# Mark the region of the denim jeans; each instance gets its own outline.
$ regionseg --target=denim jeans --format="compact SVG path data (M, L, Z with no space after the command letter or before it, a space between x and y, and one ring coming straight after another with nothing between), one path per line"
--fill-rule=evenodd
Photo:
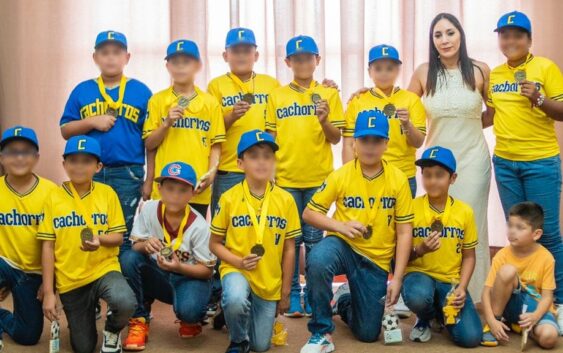
M13 299L13 313L0 307L0 339L3 332L6 332L16 343L24 345L34 345L39 341L43 328L43 319L42 304L37 298L37 292L42 282L41 274L30 274L14 268L7 263L4 259L0 259L0 287L9 289Z
M244 180L244 173L232 172L227 172L219 171L216 176L215 180L212 186L211 210L211 214L214 215L221 195L237 184Z
M438 281L423 273L417 272L413 272L406 275L404 279L402 291L402 296L408 308L416 314L419 319L429 322L435 318L443 323L443 318L442 309L446 302L447 293L451 290L451 284ZM480 343L482 335L482 325L478 314L472 301L470 294L467 292L465 304L461 310L458 317L460 321L454 325L445 325L454 343L459 346L467 348L477 347Z
M159 268L155 260L136 251L132 250L123 254L121 258L123 273L135 295L138 306L133 315L134 318L144 317L149 322L150 314L144 306L145 298L155 299L172 305L177 318L182 321L191 324L196 324L205 318L211 287L210 280L195 279L178 274L164 271Z
M312 317L308 324L309 331L314 334L332 333L335 328L332 318L331 300L333 296L332 287L332 282L335 275L345 274L348 279L351 294L342 296L338 303L338 313L351 329L357 339L364 342L371 342L376 341L380 333L384 307L379 300L386 295L388 273L371 261L355 252L344 240L334 236L327 236L313 248L307 260L307 277L309 285L308 297L312 310Z
M305 243L305 254L306 260L314 245L321 241L323 238L323 231L308 224L303 221L302 216L304 210L318 188L314 187L315 188L285 188L293 197L296 203L298 211L301 221L302 235L296 238L295 239L296 254L295 255L295 267L292 281L291 294L294 295L299 295L301 292L301 287L299 279L300 277L300 253L301 245ZM305 294L307 293L307 289L305 288Z
M246 340L250 342L250 347L252 351L259 352L267 351L270 347L274 321L275 321L277 302L263 299L253 293L247 280L241 273L233 272L226 275L222 278L222 285L223 289L222 298L222 306L231 341L238 343Z
M543 228L544 232L538 242L549 250L555 259L555 272L556 288L554 294L554 301L558 304L563 304L563 242L561 237L559 220L561 187L561 161L559 156L526 162L512 161L504 159L495 155L493 159L496 180L503 209L507 219L511 207L520 202L529 201L535 202L542 206L545 218Z
M105 167L98 173L94 176L94 180L108 185L112 187L118 196L122 209L126 223L127 231L124 235L124 241L120 250L122 252L131 248L131 244L129 240L129 236L132 229L133 222L137 207L142 197L142 187L144 180L144 167L141 165L127 165L129 166L111 167Z
M71 345L74 352L79 353L90 353L94 352L97 342L96 315L96 305L101 298L108 304L111 315L108 315L104 330L114 333L120 332L128 323L129 319L135 310L135 299L134 294L121 272L113 271L106 274L95 281L86 285L59 295L63 305L63 309L68 322L70 334Z
M417 187L417 182L416 177L412 177L408 179L409 185L411 192L412 197L414 198L416 197Z

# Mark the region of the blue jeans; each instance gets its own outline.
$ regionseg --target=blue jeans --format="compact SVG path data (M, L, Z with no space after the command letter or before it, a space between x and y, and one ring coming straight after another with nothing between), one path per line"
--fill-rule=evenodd
M305 254L306 260L314 245L321 241L323 238L323 231L308 224L303 221L302 216L304 210L318 188L314 187L315 188L283 188L287 191L291 193L296 203L298 211L301 221L302 235L296 238L295 239L296 254L295 255L295 267L292 281L291 292L292 295L299 295L301 292L301 287L299 279L300 275L300 253L301 245L305 243ZM307 289L305 288L305 293L307 293Z
M245 176L244 173L231 172L227 172L219 171L212 186L211 210L211 214L214 215L220 198L223 193L227 191L235 185L243 181Z
M241 273L233 272L226 275L222 278L222 285L223 289L222 298L222 306L231 341L238 343L245 341L249 341L251 350L257 352L262 352L267 351L270 347L272 334L276 313L277 302L263 299L253 293L247 280Z
M408 308L416 314L419 319L429 322L435 318L443 323L443 318L442 309L446 302L447 293L451 290L451 284L438 281L423 273L417 272L412 272L405 276L402 289L402 296ZM456 345L467 348L477 347L480 343L482 335L482 325L478 314L473 303L469 293L467 293L465 304L458 315L459 321L456 325L447 325L446 327L452 339Z
M411 192L412 197L414 198L416 197L417 187L417 182L416 177L412 177L408 179L409 185Z
M120 252L131 249L131 243L129 240L129 236L132 229L133 222L137 207L142 197L142 187L144 180L144 167L141 165L127 165L129 166L111 167L105 167L98 173L94 176L94 180L108 185L112 187L118 196L122 209L126 223L127 231L124 235L124 241L121 247Z
M43 319L42 304L37 298L37 292L42 282L41 275L35 274L29 274L12 267L4 260L0 258L0 287L9 289L12 295L13 301L13 313L0 307L0 339L3 332L6 332L16 343L24 345L34 345L39 341L43 328Z
M332 318L331 300L333 296L332 283L334 276L343 274L347 276L350 288L350 294L342 296L338 303L338 313L351 329L357 339L364 342L371 342L376 341L380 333L384 307L379 300L386 295L388 273L366 258L358 254L343 240L334 236L327 236L312 250L307 261L307 277L309 285L308 297L312 310L312 317L308 324L309 331L314 334L321 334L332 333L335 328Z
M535 202L542 206L544 213L544 232L538 242L549 250L555 259L555 272L556 288L554 294L554 301L558 304L563 304L563 242L561 237L559 220L561 187L561 161L559 156L526 162L512 161L504 159L495 155L493 161L497 186L505 215L507 219L511 207L520 202L529 201Z
M158 300L172 305L177 318L182 321L191 324L196 324L205 318L207 306L209 299L211 288L210 280L195 279L178 274L164 271L158 267L156 261L149 257L136 251L132 250L122 254L121 261L123 265L122 272L136 296L137 308L133 316L134 318L143 317L148 321L150 316L144 305L145 297Z

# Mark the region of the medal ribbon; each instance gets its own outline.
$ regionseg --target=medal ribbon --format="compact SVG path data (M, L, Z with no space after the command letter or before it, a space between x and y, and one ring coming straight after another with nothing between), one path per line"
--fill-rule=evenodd
M260 221L259 223L253 206L251 205L250 200L251 196L247 181L245 179L242 184L243 188L245 202L253 225L254 230L256 234L256 244L263 244L263 239L265 227L267 220L267 214L269 206L270 196L270 183L267 184L264 196L261 210L260 215Z
M198 87L194 86L194 92L193 94L189 96L185 96L175 91L174 91L173 87L170 87L173 97L172 101L169 101L171 106L173 104L178 104L179 98L183 97L187 98L189 102L188 107L184 109L193 113L197 112L202 109L202 104L197 105L192 103L195 103L199 101L195 99L202 94L202 92Z
M178 229L178 234L176 238L176 242L174 244L172 248L175 251L179 249L182 243L184 235L184 229L188 221L190 213L190 207L191 206L187 205L185 210L185 214L182 220ZM165 206L163 202L161 205L161 212L162 228L165 240L165 244L170 247L172 242L171 237L166 228L165 223Z
M107 94L105 86L103 80L101 76L97 78L97 82L100 93L109 107L117 111L121 107L123 102L125 89L127 82L127 78L123 75L122 75L119 86L118 101L116 102Z
M243 94L254 93L249 91L246 85L239 77L234 74L229 72L227 75L240 89L243 93ZM251 79L253 87L254 90L254 79L255 75L253 71Z
M314 87L318 84L317 83L315 80L312 80L308 88L304 88L294 81L291 82L290 85L297 90L302 93L307 93L312 94L313 92Z
M374 86L372 90L373 90L373 92L381 96L381 97L386 103L394 105L391 100L395 93L397 89L398 88L394 87L393 88L390 95L388 96L380 89L376 86Z
M423 204L424 202L424 208L425 222L428 222L430 219L430 223L437 219L440 220L443 224L445 226L449 218L450 213L451 209L451 200L449 195L448 195L445 206L444 210L441 215L437 215L439 216L433 218L430 211L431 209L427 193L424 197Z
M93 230L92 217L92 215L88 212L87 212L82 199L80 197L77 191L72 182L68 182L68 185L70 189L76 205L84 220L86 224L86 226ZM93 187L93 182L91 182L90 189L90 193L92 193Z
M366 204L367 214L367 225L372 225L374 224L381 205L381 200L383 195L385 191L385 186L389 184L388 172L385 171L385 166L386 162L382 160L382 166L383 176L385 180L384 185L376 195L373 206L370 205L369 199L369 195L368 188L369 190L368 180L364 177L363 172L358 160L356 160L357 165L357 169L359 172L359 176L362 180L361 196Z

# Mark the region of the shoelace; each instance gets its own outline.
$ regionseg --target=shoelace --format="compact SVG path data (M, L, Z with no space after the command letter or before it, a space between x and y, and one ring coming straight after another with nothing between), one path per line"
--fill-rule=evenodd
M106 345L112 346L116 346L118 341L119 335L114 333L108 332L107 332L105 336L105 341Z
M132 321L129 327L129 335L136 337L139 336L144 336L145 334L145 329L143 324L141 323L143 322L135 321L133 323Z

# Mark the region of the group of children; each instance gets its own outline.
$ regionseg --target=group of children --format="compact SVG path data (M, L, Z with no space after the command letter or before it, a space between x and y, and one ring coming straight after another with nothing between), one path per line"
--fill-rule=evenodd
M62 135L67 140L62 163L69 180L59 187L33 173L39 157L39 143L32 129L18 126L5 130L0 141L0 161L7 175L0 178L0 301L12 292L14 311L0 310L0 328L19 344L36 345L43 330L43 316L57 322L61 314L57 293L69 325L71 345L75 352L93 353L97 343L96 320L100 298L108 304L101 353L144 350L149 336L152 301L170 303L180 324L179 334L183 339L200 335L216 272L220 274L222 310L231 341L226 353L264 352L270 348L274 323L278 314L294 317L311 316L308 326L311 335L301 353L324 353L336 350L330 334L335 330L333 315L338 313L359 341L372 342L379 338L384 311L394 305L401 294L408 308L418 316L409 338L417 343L430 341L433 320L447 329L454 343L462 347L493 346L506 338L507 327L527 332L545 349L555 346L559 332L553 311L554 257L536 241L542 236L543 210L529 201L514 206L509 214L508 246L495 257L482 299L486 324L484 328L467 289L475 265L476 227L471 207L449 195L448 187L456 181L456 160L450 150L433 145L415 162L415 153L425 139L425 111L418 96L394 86L402 65L396 48L378 44L369 51L369 73L375 86L351 100L345 114L337 89L331 81L316 82L313 77L321 56L313 38L301 35L287 41L285 62L295 76L291 83L282 87L275 78L252 71L259 54L252 30L236 27L227 34L224 57L231 71L211 81L206 93L193 83L202 63L197 44L185 39L169 44L165 59L173 84L153 96L145 85L122 74L129 57L125 35L112 31L101 32L96 39L94 59L101 72L99 78L81 83L72 92L60 122ZM344 136L343 166L334 171L331 145L339 143ZM300 247L305 244L307 287L302 291L300 280ZM416 198L415 165L421 168L425 195ZM347 281L332 297L333 276L345 273ZM442 310L448 305L456 319L444 321ZM128 333L122 344L120 331L128 325ZM140 198L148 199L135 215ZM211 225L205 220L211 204ZM334 204L336 209L333 216L326 215Z

